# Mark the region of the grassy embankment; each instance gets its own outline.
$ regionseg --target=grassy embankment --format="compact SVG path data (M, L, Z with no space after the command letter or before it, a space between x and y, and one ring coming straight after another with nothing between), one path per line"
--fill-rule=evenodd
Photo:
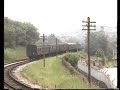
M25 67L21 72L22 75L24 75L22 76L26 78L33 83L35 83L44 87L53 88L55 88L56 85L56 88L77 88L75 89L84 88L90 88L85 82L83 82L82 78L81 78L76 75L71 75L69 71L63 66L60 58L63 55L59 55L59 58L55 59L57 58L55 57L46 58L45 67L43 65L43 60L41 60L36 63L34 63ZM98 86L92 85L91 88L100 88Z
M4 63L9 63L14 61L15 60L22 59L20 58L25 58L26 56L26 48L24 47L17 47L13 49L12 48L8 48L4 49ZM104 66L105 67L114 67L115 66L112 61L111 59L111 61L107 61ZM81 57L86 57L86 54L82 53L81 52ZM83 60L84 60L84 59L83 58Z
M15 60L22 59L20 58L25 58L26 56L26 48L24 47L17 47L13 49L9 48L4 49L4 63L9 63L14 61Z

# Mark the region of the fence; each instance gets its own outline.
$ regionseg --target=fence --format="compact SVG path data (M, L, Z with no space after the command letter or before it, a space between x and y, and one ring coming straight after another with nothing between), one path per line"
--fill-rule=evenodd
M100 71L95 69L96 68L91 68L91 76L100 81L104 82L108 88L117 88L106 74ZM88 74L88 66L86 66L86 63L84 63L79 60L78 63L77 67L79 67L77 68L81 70L85 73Z

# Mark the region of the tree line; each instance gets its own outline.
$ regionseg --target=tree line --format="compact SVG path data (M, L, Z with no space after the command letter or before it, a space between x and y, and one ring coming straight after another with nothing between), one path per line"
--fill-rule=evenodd
M94 56L94 55L98 57L102 57L103 61L105 58L105 57L109 60L112 58L113 54L113 49L116 47L114 46L117 42L117 39L113 41L114 40L110 40L109 36L106 34L105 33L105 32L101 30L102 31L96 32L91 32L90 35L90 55L93 56ZM87 38L86 36L85 43L85 52L87 52L87 48L88 46L87 42Z
M33 44L38 40L39 40L39 33L37 31L38 29L34 27L31 23L24 23L16 21L14 21L6 17L4 17L4 47L15 47L16 45L27 46L25 45L30 44L34 43Z
M44 44L47 45L56 44L56 37L57 39L57 43L61 43L61 40L57 38L54 34L50 34L50 35L45 37L45 39ZM43 38L41 38L34 44L38 45L42 45L43 43Z
M24 46L25 46L29 44L34 44L38 45L43 44L43 42L42 38L39 37L43 35L40 35L37 28L30 23L25 23L24 21L24 23L16 21L14 21L8 18L9 17L4 17L4 47L7 48L13 48L17 46L17 45ZM90 37L90 55L92 56L96 55L98 57L108 57L106 58L111 59L112 57L112 53L114 46L115 43L117 43L117 40L114 39L114 41L112 40L110 40L109 36L106 35L104 31L100 31L98 32L91 32ZM47 36L45 40L45 44L55 44L56 42L56 36L54 34L50 34L52 35ZM86 36L84 48L85 52L87 52L87 38ZM61 42L58 38L57 41L58 43L62 43ZM101 55L98 55L99 54Z
M40 35L37 28L30 23L25 23L25 22L23 23L18 21L14 21L8 18L9 17L4 17L4 47L7 48L13 48L17 46L17 45L24 46L28 45L29 44L35 44L39 45L43 43L43 41L41 37L40 39ZM45 42L45 44L51 44L55 43L56 37L54 34L50 34L52 35L47 36ZM58 43L61 42L58 38L57 42L58 40Z

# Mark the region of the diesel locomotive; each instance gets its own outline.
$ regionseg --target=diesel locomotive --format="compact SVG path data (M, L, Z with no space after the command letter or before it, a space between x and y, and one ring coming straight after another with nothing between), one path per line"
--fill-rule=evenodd
M80 49L80 44L73 43L69 43L63 44L65 43L60 43L56 45L44 45L44 48L43 46L31 45L27 45L26 52L27 58L28 56L31 61L33 58L38 58L43 57L44 54L46 56L51 55L49 56L54 55L57 53L58 54L64 53L68 51L68 52L80 50L81 48Z

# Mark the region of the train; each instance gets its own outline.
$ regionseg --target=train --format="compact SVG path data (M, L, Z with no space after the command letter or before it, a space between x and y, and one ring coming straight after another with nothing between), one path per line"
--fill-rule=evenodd
M35 58L42 58L45 54L45 56L49 56L53 55L60 54L67 52L73 52L79 50L81 50L80 45L81 44L71 43L58 43L57 45L53 44L54 45L43 45L45 46L41 45L40 46L34 45L27 45L26 52L27 57L31 60L33 60Z

